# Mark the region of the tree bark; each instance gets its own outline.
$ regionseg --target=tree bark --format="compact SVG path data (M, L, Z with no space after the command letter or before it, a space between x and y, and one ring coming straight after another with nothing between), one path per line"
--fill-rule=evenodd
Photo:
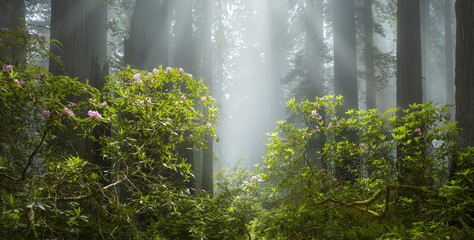
M474 130L473 126L474 120L474 41L474 1L470 0L457 0L455 5L456 15L456 69L455 76L456 92L455 96L456 102L456 119L458 122L458 126L462 129L460 132L460 136L462 140L461 145L466 146L474 147Z
M358 98L357 75L356 45L355 12L355 5L354 0L333 0L334 8L334 90L336 95L342 95L344 98L344 107L340 108L338 111L341 116L349 109L358 109Z
M445 0L445 41L446 75L446 82L447 102L445 102L449 105L454 105L455 101L455 89L454 78L454 61L453 56L454 56L453 52L454 46L453 46L452 23L452 13L451 15L452 7L452 0Z
M430 29L430 0L420 0L420 30L422 62L422 78L423 98L423 102L427 102L430 98L430 88L431 78L430 74L431 68L431 52Z
M323 66L324 62L323 58L324 54L323 23L323 4L321 0L306 0L305 16L306 38L306 59L307 77L309 80L310 85L308 90L310 91L309 96L316 96L321 97L325 96Z
M204 7L205 11L204 16L204 24L203 41L204 45L203 58L203 73L204 83L209 87L209 91L212 93L212 52L211 32L212 16L212 12L213 0L204 0ZM203 152L203 161L202 184L202 189L212 194L213 192L213 138L209 137L207 140L206 147Z
M372 4L372 0L364 0L364 19L363 17L364 25L364 36L365 62L366 87L366 93L367 109L371 109L376 108L376 84L375 80L374 59L373 31L373 24Z
M168 0L137 0L131 20L131 28L129 38L125 40L124 58L125 64L130 65L134 68L146 70L150 71L160 65L164 66L168 66L168 39L169 35L168 6Z
M85 82L87 75L87 43L85 22L86 2L83 0L51 0L51 39L55 39L58 40L60 44L56 43L52 43L49 51L59 57L59 59L51 59L49 63L49 71L54 74L63 75L67 75L73 78L78 77L80 82Z
M422 103L423 99L422 78L422 70L420 30L420 0L398 0L397 23L397 106L403 109L408 108L410 104L418 103Z
M25 30L25 0L7 0L0 3L0 28L4 28L10 31L21 31ZM25 45L17 42L12 44L12 46L7 49L2 49L2 52L0 56L0 61L11 61L8 63L18 67L26 65ZM3 52L8 50L8 53Z

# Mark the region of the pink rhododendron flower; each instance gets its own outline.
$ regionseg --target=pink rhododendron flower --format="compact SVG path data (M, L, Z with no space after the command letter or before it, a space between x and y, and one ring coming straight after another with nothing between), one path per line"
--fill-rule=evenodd
M150 98L148 98L147 101L148 104L151 104L152 103Z
M154 72L152 73L157 73L159 70L156 68L155 67L152 71Z
M332 181L337 181L338 179L337 178L333 178Z
M89 110L88 112L88 116L96 120L100 120L102 117L100 113L96 111Z
M342 119L341 118L339 122L342 123L345 121L343 118Z
M92 98L90 98L89 101L90 104L95 104L95 100Z
M319 126L316 126L315 129L318 130L319 130Z
M317 111L315 110L314 110L310 113L314 116L318 115L317 114Z
M324 168L323 168L319 170L319 172L323 172L327 170Z
M133 79L136 81L140 80L141 76L141 73L138 73L133 75Z
M252 176L252 180L256 180L258 178L256 176Z
M204 96L199 99L202 101L207 101L207 98Z
M328 127L330 128L334 125L332 123L329 123Z
M38 36L44 40L46 40L46 35L42 34Z
M103 108L107 108L108 106L107 102L105 101L101 104Z
M178 72L183 73L184 73L184 69L183 68L179 68L178 71Z
M181 95L181 99L184 100L187 98L183 95L182 97Z
M213 125L211 123L207 123L206 125L207 127L211 127Z
M323 97L319 98L320 101L325 100L325 99L326 98Z
M317 120L321 120L322 119L322 115L321 117L320 115L316 117Z
M63 113L67 115L67 117L73 117L74 116L74 112L71 110L67 108L64 108Z
M18 79L14 79L13 81L18 84L21 85L25 84L24 83L24 80L23 79L19 80Z
M247 185L249 182L247 181L243 181L243 184Z
M303 132L303 135L306 136L308 134L305 132Z
M41 113L46 117L50 117L51 116L51 112L49 110L45 110Z
M4 65L3 67L3 71L12 71L13 70L13 66L11 65Z
M166 72L171 72L172 69L169 67L167 67L166 70Z
M359 146L361 147L365 147L365 144L364 143L360 143Z
M419 128L417 128L413 131L416 132L421 132L421 129Z
M189 137L192 138L193 136L193 134L190 134Z

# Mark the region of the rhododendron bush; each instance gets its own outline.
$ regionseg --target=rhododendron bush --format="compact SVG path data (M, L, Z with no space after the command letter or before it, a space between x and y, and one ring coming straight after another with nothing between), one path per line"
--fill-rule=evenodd
M266 184L262 191L270 202L279 204L263 214L254 221L256 229L269 238L295 239L302 238L333 239L372 239L385 236L412 237L428 237L432 235L462 238L472 232L470 225L473 204L472 199L472 184L473 172L470 167L473 161L473 148L460 149L456 143L457 137L456 122L449 122L448 107L435 107L433 103L411 105L407 110L394 109L383 112L374 109L367 111L350 110L346 113L336 112L343 103L341 97L327 96L311 101L296 103L293 99L288 102L288 108L298 118L292 123L280 121L275 132L269 133L268 152L264 159L264 166L260 168L260 175ZM386 227L395 228L387 231Z
M88 230L102 226L102 234L119 237L137 235L141 230L135 225L139 219L153 219L150 212L166 214L180 211L173 206L176 197L189 193L189 181L193 176L192 167L183 154L183 148L203 149L206 139L214 137L213 125L217 124L218 111L213 105L214 101L203 83L180 69L158 67L151 72L141 71L128 68L108 76L104 88L100 90L70 77L55 75L33 65L14 66L8 62L2 62L0 77L0 134L1 138L0 153L0 203L3 211L0 217L0 234L15 239L45 239L50 236L56 239L87 238ZM131 225L131 229L114 229L119 223Z

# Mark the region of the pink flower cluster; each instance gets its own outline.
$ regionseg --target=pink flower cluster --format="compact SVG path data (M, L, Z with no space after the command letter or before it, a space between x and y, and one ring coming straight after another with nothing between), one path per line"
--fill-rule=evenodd
M51 116L51 112L49 110L45 110L41 113L46 117L50 117Z
M40 39L46 40L46 36L43 34L34 33L34 36L37 37L42 38Z
M14 79L14 83L15 82L20 85L23 86L24 84L24 80L22 79L20 80Z
M96 120L100 120L102 118L101 114L97 111L89 110L88 112L88 116Z
M4 65L3 67L3 71L12 71L13 70L13 66L11 65Z
M63 113L66 114L67 117L73 117L74 116L74 112L71 110L67 108L64 108Z

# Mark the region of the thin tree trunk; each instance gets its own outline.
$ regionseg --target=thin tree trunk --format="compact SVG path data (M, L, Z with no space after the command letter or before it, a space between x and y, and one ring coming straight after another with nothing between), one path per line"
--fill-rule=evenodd
M451 12L452 8L452 0L445 0L445 52L446 58L445 56L446 62L446 80L447 102L448 105L454 105L455 101L455 97L454 70L453 51L454 47L453 47L452 24L452 16Z
M212 95L212 51L211 32L212 12L213 0L204 0L204 7L205 11L204 18L204 27L203 38L204 42L203 63L203 75L205 83L208 87ZM206 147L203 152L203 161L202 184L202 189L212 194L213 192L213 137L208 137Z
M374 59L373 31L373 24L372 4L372 0L364 0L364 34L365 39L364 43L365 47L364 46L365 52L365 64L366 86L367 109L371 109L376 108L376 84L375 80Z
M310 85L308 90L310 91L309 96L313 97L316 96L321 97L325 95L324 85L323 62L324 51L323 26L323 8L321 0L306 0L305 16L306 36L306 59L307 77L309 80Z
M422 76L423 98L423 102L427 102L430 98L430 88L431 78L430 74L431 68L431 55L430 26L430 0L420 0L420 25L421 43L422 65Z

